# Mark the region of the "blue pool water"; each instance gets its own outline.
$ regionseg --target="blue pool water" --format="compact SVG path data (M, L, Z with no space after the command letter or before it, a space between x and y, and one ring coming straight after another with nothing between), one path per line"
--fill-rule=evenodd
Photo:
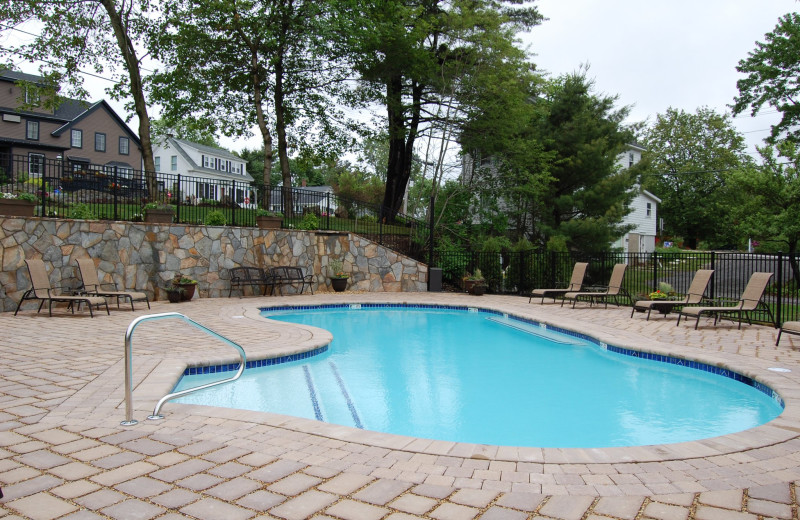
M711 437L740 431L768 422L783 411L776 398L745 383L697 369L620 354L590 340L567 335L499 314L464 310L393 308L331 308L263 313L271 319L316 326L331 331L334 339L328 351L304 360L247 370L240 380L179 398L179 402L273 412L377 431L441 440L502 445L549 447L607 447L671 443ZM184 376L177 390L228 377L231 373Z

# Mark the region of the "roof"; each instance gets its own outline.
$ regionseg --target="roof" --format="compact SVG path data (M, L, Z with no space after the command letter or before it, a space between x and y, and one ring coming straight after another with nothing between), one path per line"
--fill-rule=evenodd
M53 132L52 135L57 136L61 135L73 126L98 110L105 110L115 121L129 136L133 140L137 147L141 147L141 143L138 136L118 115L105 100L101 100L92 104ZM78 109L74 106L65 108L65 111ZM74 102L76 100L69 100Z
M253 178L246 172L246 160L239 157L222 148L208 146L184 140L169 137L159 143L166 148L172 147L190 164L192 170L203 172L214 175L231 176L245 181L252 182ZM208 168L198 165L187 151L188 147L203 153L208 154L245 164L243 171L245 175L240 175L214 169Z
M41 83L42 78L41 76L24 73L14 70L4 69L0 71L0 80L11 81L13 82L24 81L31 83Z

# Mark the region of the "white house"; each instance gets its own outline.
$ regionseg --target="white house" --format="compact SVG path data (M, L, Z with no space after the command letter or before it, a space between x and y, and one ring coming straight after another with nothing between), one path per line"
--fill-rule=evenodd
M156 143L153 147L153 153L158 182L167 192L178 191L174 196L182 196L186 202L196 203L204 199L224 202L233 201L244 207L255 207L256 200L250 186L254 179L246 172L246 161L223 149L169 137ZM178 175L180 175L180 186L178 187Z
M612 247L621 249L627 253L649 253L655 251L655 240L658 229L657 207L661 200L651 193L636 186L637 194L630 205L631 212L623 219L623 225L632 225L636 227L612 244ZM618 165L624 169L629 168L640 161L644 149L634 144L628 144L628 149L618 157Z

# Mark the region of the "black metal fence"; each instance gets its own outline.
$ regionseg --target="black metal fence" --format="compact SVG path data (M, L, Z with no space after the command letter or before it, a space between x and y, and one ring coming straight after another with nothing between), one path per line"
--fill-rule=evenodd
M98 165L75 161L46 159L38 155L29 156L0 154L0 192L34 194L39 200L35 215L42 217L135 221L143 220L143 206L149 202L164 202L172 205L178 223L203 224L210 211L221 211L229 226L256 226L256 209L260 208L283 213L283 228L344 231L358 234L419 260L427 260L430 232L428 223L400 213L389 222L380 206L338 196L328 187L294 188L280 187L265 187L234 179L219 179L158 172L156 176L158 193L154 198L148 193L144 171L117 165Z
M614 263L628 264L623 284L632 299L645 298L647 293L657 290L660 283L669 284L675 292L685 294L697 269L713 269L714 273L706 293L707 298L714 300L735 300L740 297L752 273L757 272L769 272L774 274L763 300L770 307L778 324L800 319L800 293L796 276L799 258L794 255L781 254L769 255L730 252L620 253L578 254L530 251L520 252L488 253L447 253L435 255L434 264L443 269L443 281L456 287L461 287L464 274L480 269L487 282L490 292L525 295L535 288L558 288L567 286L575 262L589 262L584 286L602 286L607 285ZM767 312L759 312L754 318L760 321L769 322Z

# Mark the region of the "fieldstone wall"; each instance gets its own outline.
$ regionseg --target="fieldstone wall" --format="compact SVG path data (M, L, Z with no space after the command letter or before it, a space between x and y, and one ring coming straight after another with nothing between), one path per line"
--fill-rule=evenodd
M198 280L197 297L227 297L229 290L229 268L240 266L267 267L281 265L300 266L305 274L312 274L314 292L331 290L326 269L331 258L342 257L345 271L351 276L348 290L369 291L427 291L427 266L358 236L347 233L318 231L314 232L176 224L156 225L141 223L34 218L0 217L0 302L4 311L14 310L23 293L31 286L25 262L25 258L42 258L47 266L52 286L76 288L81 284L75 260L85 257L94 258L102 282L114 282L121 288L145 291L154 299L166 299L163 289L177 274ZM37 303L26 303L27 308L36 307Z

